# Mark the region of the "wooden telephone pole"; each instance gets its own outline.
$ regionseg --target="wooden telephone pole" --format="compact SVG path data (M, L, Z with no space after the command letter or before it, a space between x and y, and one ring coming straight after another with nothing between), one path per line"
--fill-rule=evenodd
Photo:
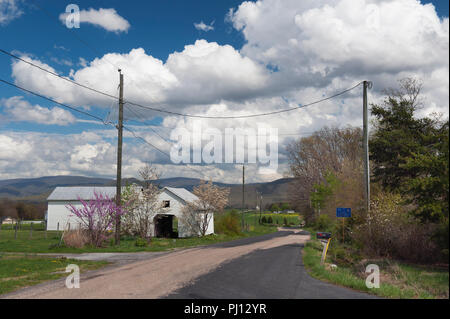
M245 167L243 164L242 179L242 229L244 229L244 214L245 196Z
M261 224L262 213L263 197L262 193L260 193L260 206L259 223Z
M116 205L121 207L121 180L122 158L122 153L123 131L123 75L119 69L120 78L119 93L119 115L117 128L118 130L118 136L117 159L117 169L116 190ZM121 222L120 220L120 216L116 216L115 242L118 246L120 243L120 226Z
M370 89L372 86L372 82L364 81L363 84L363 137L364 159L364 170L365 188L366 210L368 213L370 209L370 177L369 156L369 150L368 141L369 137L368 130L368 117L367 94L367 89Z

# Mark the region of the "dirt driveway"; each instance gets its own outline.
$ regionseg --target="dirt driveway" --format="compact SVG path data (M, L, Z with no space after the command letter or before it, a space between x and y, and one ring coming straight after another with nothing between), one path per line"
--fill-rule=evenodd
M248 238L244 240L225 243L204 247L188 249L160 255L153 258L86 273L81 275L80 288L69 289L65 287L65 280L59 280L23 289L13 293L3 296L3 298L34 298L57 299L69 298L73 299L80 298L161 298L191 283L200 276L212 271L222 264L260 249L268 249L286 245L305 243L310 237L299 230L281 230L270 236L263 236L254 239Z

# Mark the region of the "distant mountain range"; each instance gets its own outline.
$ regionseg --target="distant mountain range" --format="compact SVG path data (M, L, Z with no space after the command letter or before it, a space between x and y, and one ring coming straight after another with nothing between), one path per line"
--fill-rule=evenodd
M30 178L17 179L0 180L0 198L5 198L35 202L44 202L50 193L58 186L111 186L115 185L115 180L104 178L94 178L78 176L54 176L50 177ZM245 201L247 207L252 208L256 207L256 192L263 194L263 201L264 205L271 203L288 202L288 189L292 178L283 178L272 182L262 183L251 183L245 185ZM201 179L191 178L177 177L171 178L160 179L153 182L162 187L181 187L192 191L194 187L200 185ZM217 182L213 183L219 186L231 188L229 203L231 207L241 207L242 203L242 184L228 184ZM122 183L140 183L137 179L124 179Z

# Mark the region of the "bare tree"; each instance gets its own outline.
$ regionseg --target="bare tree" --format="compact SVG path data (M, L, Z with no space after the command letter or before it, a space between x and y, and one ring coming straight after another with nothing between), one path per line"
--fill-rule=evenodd
M325 173L330 172L337 173L341 172L344 164L349 165L356 170L362 172L361 168L362 160L362 129L349 127L345 129L331 128L326 127L308 137L304 137L289 144L287 148L290 167L290 171L295 178L290 187L290 193L291 203L298 209L305 212L311 212L311 206L309 197L314 185L324 181Z
M398 80L399 84L399 88L391 88L383 90L383 93L388 97L385 103L388 103L389 98L393 98L399 101L404 101L408 103L414 110L420 109L423 105L423 98L421 98L421 91L423 87L423 83L419 80L415 78L409 77Z
M215 213L222 213L228 202L230 190L229 188L222 188L215 185L210 181L206 184L203 180L200 185L194 188L193 192L199 199L186 205L183 209L180 220L190 233L203 236L207 233L208 227Z

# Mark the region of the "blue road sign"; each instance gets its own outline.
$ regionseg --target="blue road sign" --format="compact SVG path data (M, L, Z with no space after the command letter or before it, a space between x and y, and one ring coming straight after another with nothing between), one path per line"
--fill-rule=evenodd
M337 208L336 211L336 216L339 217L351 217L351 208Z

